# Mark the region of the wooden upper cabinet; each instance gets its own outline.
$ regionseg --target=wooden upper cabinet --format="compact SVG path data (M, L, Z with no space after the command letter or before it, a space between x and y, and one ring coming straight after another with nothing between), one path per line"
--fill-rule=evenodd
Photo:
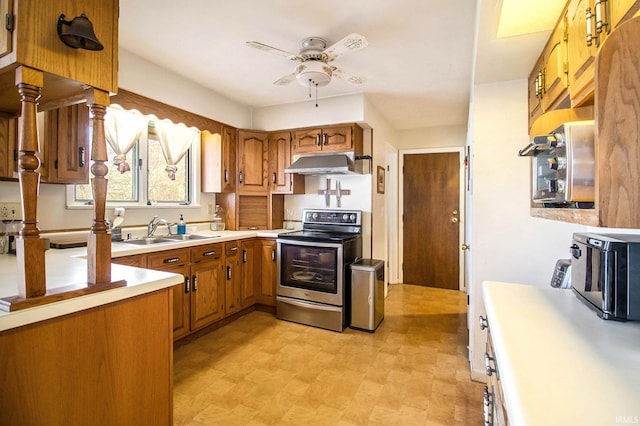
M567 15L563 14L557 24L535 65L529 77L529 128L543 112L560 107L568 107L568 80L567 69L568 65L567 32Z
M606 2L602 2L597 6L595 0L571 0L568 6L568 24L569 90L572 108L593 101L594 87L594 62L599 48L612 31L620 24L634 16L640 8L640 0L610 0ZM588 27L587 22L587 10L591 10L591 43L587 42ZM601 32L598 32L598 21L602 21Z
M17 134L18 118L14 117L5 117L0 114L0 179L17 179L17 148L18 138Z
M236 129L228 126L221 126L218 132L212 132L207 130L201 131L201 192L226 193L234 193L236 188L235 182L236 170Z
M238 182L237 186L239 194L269 194L268 167L268 156L269 134L265 132L241 130L238 133L237 145L238 144Z
M44 134L42 156L42 166L45 170L41 172L42 181L49 183L78 184L85 184L89 182L89 157L91 132L89 110L86 104L77 104L45 112Z
M60 77L110 92L117 92L118 49L118 28L119 6L118 0L103 0L99 1L57 0L53 2L37 0L3 0L0 4L3 28L0 38L0 70L17 63ZM60 14L65 14L65 20L70 21L83 13L92 22L95 35L105 48L99 52L72 48L64 44L57 35L57 27ZM5 8L10 13L13 29L12 33L8 33L5 27L6 17ZM78 84L74 88L60 87L63 92L75 92L83 86ZM52 98L57 99L65 98L65 93Z
M12 40L10 28L7 28L7 25L3 25L0 29L0 58L11 52L12 48ZM6 22L6 17L11 16L12 10L13 12L12 0L2 0L0 3L0 17L2 17L2 23L5 24Z
M568 34L568 78L569 90L572 107L580 106L593 98L593 87L594 71L593 66L597 50L596 43L592 42L590 46L587 43L587 26L586 17L587 9L593 10L593 0L574 0L569 3L567 12Z
M269 183L271 193L292 194L304 193L304 175L285 173L285 169L290 166L292 157L291 150L292 139L290 131L283 131L269 134Z
M293 154L305 154L321 152L346 152L353 151L358 154L362 154L363 144L363 135L362 128L356 124L345 124L343 125L326 126L321 128L303 129L294 131L292 150Z

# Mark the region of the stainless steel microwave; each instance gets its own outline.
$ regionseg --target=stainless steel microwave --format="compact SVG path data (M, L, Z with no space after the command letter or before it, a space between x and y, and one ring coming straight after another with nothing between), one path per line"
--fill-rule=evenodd
M574 233L571 248L571 282L572 288L576 295L602 318L623 321L640 320L640 235L624 234L606 234Z
M519 156L532 156L532 197L534 202L546 204L594 203L594 180L595 172L594 149L594 120L567 122L545 135L535 136L530 144L519 152Z

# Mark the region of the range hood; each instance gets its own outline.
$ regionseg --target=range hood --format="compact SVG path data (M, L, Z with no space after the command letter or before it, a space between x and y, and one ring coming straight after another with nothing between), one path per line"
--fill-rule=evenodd
M285 169L285 173L295 173L307 175L362 174L357 169L355 163L355 152L346 152L345 153L315 154L294 156L294 161L289 167Z

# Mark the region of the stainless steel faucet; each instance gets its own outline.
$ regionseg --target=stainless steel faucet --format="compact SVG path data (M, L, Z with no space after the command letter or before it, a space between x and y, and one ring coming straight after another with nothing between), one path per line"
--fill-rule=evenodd
M152 237L158 226L162 224L167 225L169 229L169 233L171 233L170 228L168 222L164 219L158 219L157 215L152 218L148 225L148 230L147 237Z

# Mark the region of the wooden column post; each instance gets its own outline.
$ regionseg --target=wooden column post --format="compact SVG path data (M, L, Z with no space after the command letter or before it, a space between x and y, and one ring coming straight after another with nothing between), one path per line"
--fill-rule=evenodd
M91 157L93 163L91 167L93 199L93 221L88 238L87 252L88 268L88 285L104 285L111 282L111 236L108 232L105 220L105 214L108 180L104 177L108 174L106 144L104 124L106 109L109 103L109 93L96 89L88 89L87 94L87 104L91 112L93 125Z
M16 240L16 249L18 264L18 295L24 299L46 295L45 261L45 241L40 238L37 223L37 201L39 189L40 176L37 170L41 162L36 155L38 151L38 140L36 118L36 107L44 82L44 77L42 72L23 66L16 68L15 80L21 100L21 114L18 149L18 170L21 201L23 216L22 225Z

